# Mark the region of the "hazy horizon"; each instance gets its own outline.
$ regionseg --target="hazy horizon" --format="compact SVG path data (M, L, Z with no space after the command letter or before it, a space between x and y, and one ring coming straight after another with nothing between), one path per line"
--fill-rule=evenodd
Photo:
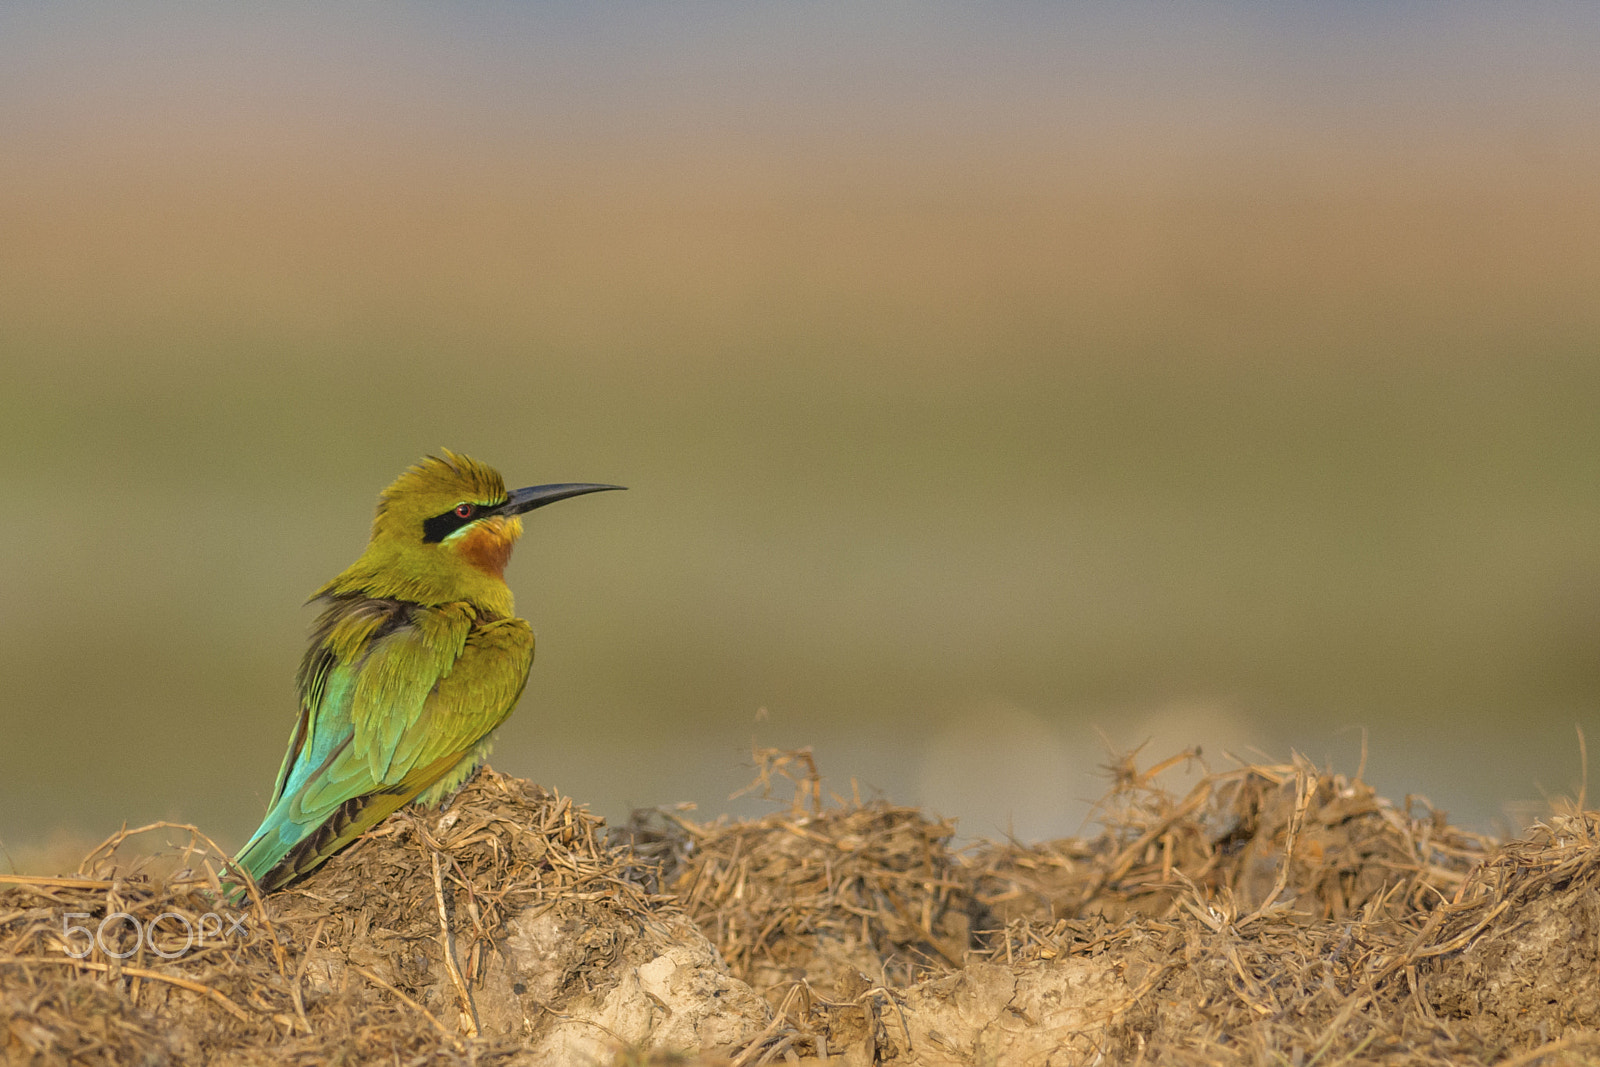
M1369 779L1388 793L1421 792L1475 826L1580 780L1575 727L1600 734L1600 20L1577 5L947 5L465 5L440 8L51 7L0 11L0 493L0 844L26 858L54 834L98 839L122 824L173 816L237 844L258 820L290 727L307 594L360 552L377 492L408 463L445 445L496 465L512 483L594 479L631 489L539 512L507 575L541 642L531 681L492 761L620 818L630 806L696 801L709 816L745 781L749 744L816 745L824 774L962 818L965 834L1072 832L1097 791L1103 745L1305 752L1354 772L1366 731Z

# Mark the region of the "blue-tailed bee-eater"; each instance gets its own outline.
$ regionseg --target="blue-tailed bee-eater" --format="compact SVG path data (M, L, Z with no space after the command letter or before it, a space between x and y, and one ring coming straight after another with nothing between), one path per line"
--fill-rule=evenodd
M449 796L486 757L494 730L507 718L526 685L535 643L528 622L513 615L513 597L502 576L527 511L570 497L623 487L583 482L543 485L507 492L499 472L447 450L410 467L381 494L369 544L358 560L312 596L323 608L297 675L300 709L263 823L235 859L268 892L307 872L409 801L429 805Z

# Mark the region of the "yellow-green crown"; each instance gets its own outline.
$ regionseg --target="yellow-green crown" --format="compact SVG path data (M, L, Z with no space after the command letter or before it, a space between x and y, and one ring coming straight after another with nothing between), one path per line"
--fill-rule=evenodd
M497 504L506 500L507 494L502 476L493 468L448 449L441 449L444 457L430 456L409 467L381 493L374 525L375 534L392 511L404 512L406 519L443 512L461 502Z

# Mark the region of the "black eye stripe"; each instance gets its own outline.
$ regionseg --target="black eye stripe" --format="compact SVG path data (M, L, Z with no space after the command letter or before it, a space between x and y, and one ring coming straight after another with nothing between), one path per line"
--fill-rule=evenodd
M465 517L458 515L454 506L444 513L425 520L423 524L423 542L428 543L439 543L451 534L482 517L493 513L494 509L500 505L487 505L479 503L472 503L473 512Z

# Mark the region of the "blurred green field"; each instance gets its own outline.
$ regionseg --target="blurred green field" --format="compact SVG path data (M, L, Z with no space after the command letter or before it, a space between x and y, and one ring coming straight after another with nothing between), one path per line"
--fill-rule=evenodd
M1025 837L1072 831L1097 792L1102 736L1158 753L1291 748L1355 769L1364 729L1370 779L1482 825L1507 815L1507 804L1577 787L1577 726L1600 738L1600 138L1591 108L1573 102L1570 64L1545 93L1475 107L1507 68L1473 66L1476 23L1435 47L1462 51L1460 98L1431 83L1417 101L1381 32L1276 108L1271 77L1185 51L1213 102L1235 103L1192 123L1190 91L1124 92L1087 101L1052 82L1046 48L996 87L1011 40L978 35L997 67L946 68L933 44L901 43L901 57L934 56L848 82L865 114L779 91L813 82L805 67L748 69L708 45L663 101L645 76L575 106L580 84L495 109L426 96L464 70L479 35L406 46L405 26L350 64L243 46L246 33L219 15L185 30L210 56L194 69L162 65L178 29L148 30L106 70L112 31L97 22L11 25L0 129L0 842L26 867L53 834L98 837L129 821L194 820L226 844L255 826L290 727L306 595L360 551L378 489L418 456L444 445L489 461L513 482L600 480L631 488L561 506L532 520L507 577L540 636L528 695L502 734L495 763L619 816L631 806L694 800L720 811L744 778L752 736L764 744L816 744L824 771L962 817L975 835L1009 827ZM762 87L739 123L695 79ZM783 18L744 25L750 49L782 54ZM1349 65L1370 64L1393 83L1339 97ZM583 38L619 70L639 43ZM986 86L926 105L916 84ZM406 110L374 89L376 68L405 86ZM246 74L229 75L229 49L248 51Z

